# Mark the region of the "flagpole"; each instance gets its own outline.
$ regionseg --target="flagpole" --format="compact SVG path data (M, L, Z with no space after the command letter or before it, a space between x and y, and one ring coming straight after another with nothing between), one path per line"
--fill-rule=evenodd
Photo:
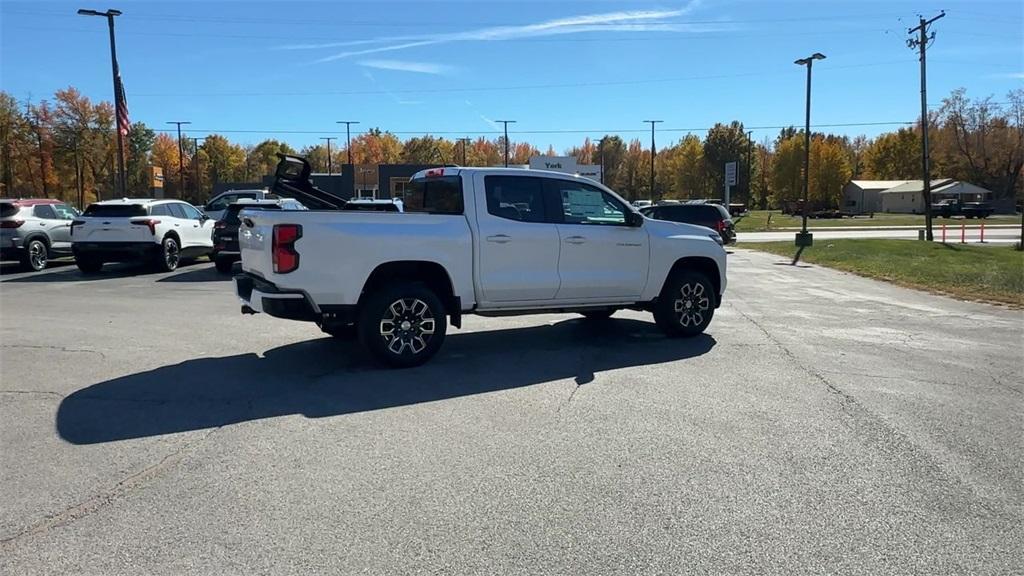
M124 139L127 126L122 127L122 121L128 117L125 108L125 99L116 56L116 51L114 27L114 16L113 11L108 11L107 15L109 30L111 57L115 96L115 116L117 128L116 133L117 142L119 182L122 197L128 197L125 167Z

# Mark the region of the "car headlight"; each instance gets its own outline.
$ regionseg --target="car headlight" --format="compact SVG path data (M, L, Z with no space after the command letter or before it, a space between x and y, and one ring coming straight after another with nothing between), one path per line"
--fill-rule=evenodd
M724 242L721 236L717 233L713 233L708 235L708 236L721 246L724 246Z

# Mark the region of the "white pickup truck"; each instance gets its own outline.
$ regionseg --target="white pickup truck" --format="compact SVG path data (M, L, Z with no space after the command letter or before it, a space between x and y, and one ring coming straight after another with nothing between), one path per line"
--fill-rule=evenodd
M726 253L716 232L699 226L646 219L611 190L590 180L561 173L521 169L444 167L417 172L405 190L404 212L313 210L299 212L243 211L239 234L242 272L234 278L244 314L263 312L279 318L315 322L329 335L358 338L378 360L395 367L419 365L436 354L445 337L448 322L460 328L463 314L494 316L573 311L590 318L605 318L622 308L651 311L657 324L670 336L694 336L706 330L726 288ZM274 192L287 195L287 188L308 187L308 166L298 165L300 158L284 157Z

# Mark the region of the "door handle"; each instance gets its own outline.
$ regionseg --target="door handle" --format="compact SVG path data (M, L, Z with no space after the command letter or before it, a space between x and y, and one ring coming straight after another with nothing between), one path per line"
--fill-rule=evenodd
M497 243L504 244L502 243L507 243L511 240L510 236L503 234L499 234L497 235L487 236L486 239L487 241Z
M575 244L582 244L586 242L586 238L582 236L575 235L564 238L566 243Z

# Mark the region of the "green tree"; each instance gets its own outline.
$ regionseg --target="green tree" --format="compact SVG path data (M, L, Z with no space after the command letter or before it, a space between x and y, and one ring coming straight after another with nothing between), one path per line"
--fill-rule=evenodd
M200 148L201 152L198 158L200 173L208 176L211 187L223 182L237 182L243 179L245 168L245 151L240 145L233 144L224 137L217 134L211 134L206 137ZM199 182L197 188L201 199L205 198L210 192L203 182Z
M149 175L150 155L156 136L155 131L149 128L142 122L137 122L132 124L127 141L127 148L126 152L127 158L126 168L128 188L133 194L148 195L150 190L150 179Z
M247 170L246 181L254 181L264 176L273 174L279 161L278 153L293 154L297 151L287 144L274 139L268 139L261 142L248 151L247 158Z
M615 135L606 135L599 140L596 152L595 163L601 164L603 158L603 176L605 184L621 193L626 194L620 174L626 155L626 147L622 139Z
M725 163L732 162L743 163L747 154L748 140L742 123L734 121L727 125L717 123L708 131L703 145L705 162L707 169L707 181L711 190L716 191L718 195L724 194L724 185ZM749 200L749 190L744 178L738 178L737 184L731 188L731 197L739 201Z

